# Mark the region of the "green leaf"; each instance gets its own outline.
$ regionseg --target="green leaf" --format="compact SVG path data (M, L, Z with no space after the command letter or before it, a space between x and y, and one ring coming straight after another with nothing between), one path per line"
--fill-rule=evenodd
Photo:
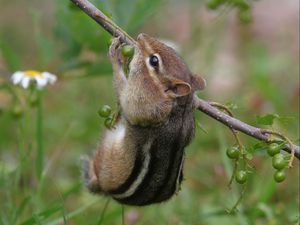
M162 5L162 1L160 0L154 0L150 1L144 0L136 0L131 14L126 13L131 16L130 17L124 27L129 33L133 33L144 23L147 18L151 16L155 12L158 7Z
M88 16L80 10L72 10L65 4L58 0L56 0L55 3L56 9L57 25L55 28L55 33L57 37L63 41L62 46L62 51L66 51L69 53L78 54L79 52L74 49L77 45L87 50L98 53L102 51L107 50L107 43L111 35L109 34L103 29L94 21ZM104 11L101 3L95 5L97 7Z
M32 196L29 196L25 197L22 201L20 205L17 209L15 215L15 219L19 218L28 204L30 203L31 197Z
M208 134L208 132L203 125L203 124L198 121L196 123L197 128L199 128L201 130L206 134Z
M68 71L79 69L83 69L91 65L91 62L83 60L81 60L77 58L73 58L65 62L61 63L61 64L58 69L59 73L69 72Z
M268 219L268 220L272 220L270 219L274 218L273 211L271 207L266 204L262 202L260 202L257 207L260 211L264 213Z
M54 56L54 50L55 48L54 43L50 42L45 36L41 30L41 23L42 13L37 10L31 10L32 17L34 26L34 33L36 44L38 48L40 57L39 57L41 61L42 67L46 66L49 62Z
M104 59L99 62L94 62L87 67L86 68L86 76L91 76L104 75L111 74L112 71L110 62L106 59Z
M12 71L16 71L20 69L20 61L17 54L16 54L8 44L0 40L0 52L6 63L8 68Z
M253 154L249 153L248 154L247 152L246 157L248 160L252 160L253 158Z
M45 220L56 213L60 211L61 211L62 207L59 203L58 205L55 205L39 213L35 214L28 219L22 223L20 224L23 225L34 225L38 223L36 222L41 222Z
M89 203L85 205L83 205L75 210L71 212L70 212L67 214L65 216L66 219L70 219L80 214L96 203L99 202L100 197L99 199L96 199L96 200ZM55 219L46 224L47 225L56 225L61 224L64 220L64 218L59 218ZM22 223L21 225L23 225Z
M266 152L268 148L268 144L264 142L259 142L255 144L252 147L246 148L247 152L252 153L250 154L254 154L254 153L259 155L264 154L262 155L266 154Z
M79 183L76 183L69 188L65 191L64 192L63 194L62 192L62 197L65 198L66 198L70 195L79 191L82 186L82 182L77 182Z
M258 124L261 125L271 125L273 124L275 119L280 117L276 114L267 114L262 116L257 116L256 119Z
M294 117L288 116L280 116L276 119L278 119L278 121L284 125L288 125L294 121L296 119Z
M249 70L249 74L248 74L252 89L256 91L258 95L262 97L266 100L271 102L272 106L276 109L274 110L278 111L286 106L285 102L282 97L284 95L281 88L280 90L277 85L272 82L272 75L277 71L281 71L282 67L282 62L275 58L270 56L268 50L267 52L266 46L259 42L254 41L248 44L247 48L248 48L247 52L249 53L249 57L247 61Z
M225 104L230 110L234 110L238 108L238 105L236 103L232 102L228 102Z

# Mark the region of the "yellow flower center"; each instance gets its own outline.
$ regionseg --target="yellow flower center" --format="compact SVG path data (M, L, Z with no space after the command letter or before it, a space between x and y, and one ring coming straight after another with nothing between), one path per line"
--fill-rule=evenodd
M27 77L40 77L43 75L38 71L32 70L28 70L24 72Z

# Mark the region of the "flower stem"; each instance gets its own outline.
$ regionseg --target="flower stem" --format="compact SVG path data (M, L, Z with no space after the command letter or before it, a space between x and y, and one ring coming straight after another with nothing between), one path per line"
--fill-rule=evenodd
M106 201L100 216L100 218L97 224L100 225L102 225L104 218L105 213L108 207L110 202L110 198L109 197Z
M38 94L37 105L37 114L36 119L37 117L36 126L36 134L37 148L37 152L36 169L38 181L41 179L44 165L44 154L43 135L43 112L42 97L42 93L43 92L39 91L36 93Z

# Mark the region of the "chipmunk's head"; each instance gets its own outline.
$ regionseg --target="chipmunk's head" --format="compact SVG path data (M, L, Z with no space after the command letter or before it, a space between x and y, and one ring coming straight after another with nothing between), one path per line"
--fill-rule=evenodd
M166 45L160 41L143 33L138 35L137 42L135 49L135 53L132 61L130 66L132 74L145 74L149 75L153 79L159 81L163 86L165 90L163 90L172 97L179 97L187 95L192 92L203 89L205 86L205 80L199 76L194 76L190 71L180 56L176 53L174 49Z

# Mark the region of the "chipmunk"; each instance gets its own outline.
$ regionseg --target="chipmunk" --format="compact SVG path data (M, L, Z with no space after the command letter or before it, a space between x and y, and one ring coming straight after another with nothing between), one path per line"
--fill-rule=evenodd
M191 141L194 135L195 125L193 110L193 98L195 91L203 89L205 85L205 80L199 76L192 75L187 66L174 50L156 39L144 34L139 34L134 49L134 54L129 66L128 78L126 77L122 67L122 62L120 54L120 42L118 38L114 40L109 49L109 56L113 67L114 77L114 83L118 101L121 109L121 118L113 129L107 130L93 157L85 160L83 171L87 188L92 192L110 196L122 204L141 206L165 201L178 192L183 176L184 149Z

